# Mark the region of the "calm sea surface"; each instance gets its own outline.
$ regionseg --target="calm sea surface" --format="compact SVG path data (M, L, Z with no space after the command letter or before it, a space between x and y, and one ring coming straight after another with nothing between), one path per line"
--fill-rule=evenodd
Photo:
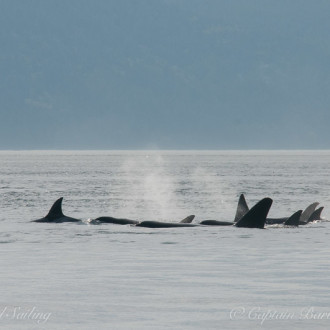
M228 227L208 227L153 229L106 224L92 226L87 220L102 216L126 217L132 219L178 221L191 214L197 215L194 222L209 219L230 221L234 219L238 197L243 192L250 207L265 196L274 199L269 217L287 216L317 200L324 207L323 218L330 218L330 151L138 151L0 151L0 279L1 287L0 310L0 327L8 329L330 329L330 222L318 222L296 228L269 227L265 230ZM44 224L29 222L47 214L54 201L63 196L63 213L81 219L82 223Z

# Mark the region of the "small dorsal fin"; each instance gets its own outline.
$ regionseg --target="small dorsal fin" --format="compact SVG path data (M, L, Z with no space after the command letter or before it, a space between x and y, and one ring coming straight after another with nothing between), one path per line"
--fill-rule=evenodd
M244 194L241 194L239 198L239 199L238 203L235 217L234 222L236 222L240 220L249 210L248 206L245 199Z
M265 223L267 215L272 204L272 199L270 198L265 198L261 200L248 211L235 225L236 227L257 228L264 228Z
M191 215L187 217L180 221L180 223L191 223L195 217L195 215Z
M317 220L321 220L321 214L324 208L325 207L321 207L317 209L312 213L307 222L311 222Z
M49 219L50 220L54 220L63 217L64 215L62 211L62 204L63 196L56 201L55 202L51 208L49 212L45 218Z
M296 212L290 217L285 221L284 225L289 226L299 226L299 223L302 212L302 210L300 210Z
M308 221L312 214L315 210L316 208L319 204L320 203L316 202L314 203L313 203L306 208L303 212L300 219L301 222L308 222Z

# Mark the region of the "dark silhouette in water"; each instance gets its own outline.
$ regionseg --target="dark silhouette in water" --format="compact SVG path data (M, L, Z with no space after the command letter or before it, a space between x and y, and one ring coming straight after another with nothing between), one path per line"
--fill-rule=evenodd
M242 218L249 210L244 194L241 194L239 198L239 199L238 203L235 217L234 222L236 222Z
M239 199L238 205L234 222L221 221L215 220L205 220L199 223L203 225L216 226L232 226L250 228L264 228L267 215L272 204L272 199L269 198L265 198L260 201L250 210L248 210L246 202L244 197L242 193Z
M299 221L299 225L305 225L310 222L317 220L321 220L321 214L323 210L323 206L317 209L315 208L320 204L317 202L315 202L311 204L301 213ZM296 211L292 216L288 217L274 218L267 218L266 220L266 224L270 225L277 224L282 224L287 225L286 223L290 218L292 222L292 217L296 218L297 216ZM249 209L246 202L244 197L242 193L240 200L238 209L239 211L240 208L244 212ZM236 215L235 220L235 222L237 217ZM238 210L237 213L238 214L239 214Z
M157 228L164 227L176 227L183 227L191 223L195 216L191 215L180 221L180 223L164 222L148 221L144 221L140 222L140 221L121 218L107 217L100 217L93 220L89 223L96 224L103 223L107 223L123 225L131 224L144 227L143 226L147 227L148 222L153 228L159 227Z
M203 225L216 226L231 226L233 225L245 215L249 210L245 198L243 194L241 194L239 198L238 204L237 206L236 213L235 217L234 222L227 221L211 220L204 220L199 223Z
M239 220L235 223L236 228L237 227L254 228L260 228L260 229L264 228L267 216L269 211L272 204L272 199L270 198L264 198L255 205Z
M250 228L264 228L265 224L283 224L289 226L293 226L304 225L312 221L321 219L321 213L323 210L323 206L315 210L316 206L320 203L315 202L307 207L304 212L300 211L295 212L291 217L279 218L267 218L268 213L272 203L272 199L268 198L264 198L249 210L244 195L241 193L238 203L234 222L213 220L205 220L196 225L191 223L195 216L191 215L178 222L142 221L110 217L100 217L91 221L92 224L108 223L124 225L135 225L140 227L159 228L182 227L194 227L199 225L220 226L232 226ZM46 223L81 222L81 220L63 215L62 206L63 196L55 202L46 216L40 219L34 220L31 222Z
M54 203L49 212L46 216L40 219L34 220L31 222L48 223L54 223L73 222L80 222L80 220L78 219L72 218L64 215L62 211L62 203L63 197L61 197Z
M138 224L139 222L140 221L121 218L117 218L105 216L103 216L90 221L91 224L99 224L106 223L123 225L132 224Z
M136 226L140 227L157 228L163 228L182 227L194 227L198 225L194 224L191 224L192 220L194 219L195 215L191 215L182 220L178 223L172 222L149 221L143 221L136 225Z
M287 226L294 226L298 227L299 225L302 212L302 210L300 210L296 212L284 222L284 225Z

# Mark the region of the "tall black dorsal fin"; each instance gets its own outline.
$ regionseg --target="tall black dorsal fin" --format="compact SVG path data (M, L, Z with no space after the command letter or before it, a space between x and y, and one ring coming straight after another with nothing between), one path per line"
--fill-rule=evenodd
M235 225L236 227L257 228L264 228L266 218L272 204L272 199L270 198L264 198L251 208Z
M191 223L195 217L195 215L191 215L187 217L180 221L180 223Z
M313 203L306 208L303 212L300 219L301 222L308 222L309 219L312 214L315 210L316 208L319 204L320 203L316 202L314 203Z
M302 212L302 210L300 210L296 212L284 222L284 225L291 226L299 226L300 219Z
M239 199L238 203L235 217L234 222L236 222L240 220L249 210L247 203L245 199L244 194L241 194L239 198Z
M64 215L62 211L62 204L63 196L56 201L55 202L51 208L49 212L45 218L49 219L50 220L54 220L63 217Z
M321 220L321 214L324 208L325 207L321 207L317 209L312 213L307 222L311 222L317 220Z

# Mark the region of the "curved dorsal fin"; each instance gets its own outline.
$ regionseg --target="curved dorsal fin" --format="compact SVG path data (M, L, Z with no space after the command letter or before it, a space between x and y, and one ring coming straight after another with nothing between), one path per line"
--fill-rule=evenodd
M235 225L236 227L257 228L264 228L265 223L267 215L272 204L272 199L270 198L265 198L261 200L248 211Z
M245 199L244 194L241 194L239 198L234 222L236 222L240 220L249 210L248 206Z
M309 219L312 214L315 210L316 208L319 204L320 203L317 202L313 203L306 208L303 212L301 216L300 221L304 222L308 222Z
M187 217L180 221L180 223L191 223L195 217L195 215L191 215Z
M311 222L317 220L321 220L321 214L324 208L325 207L321 207L317 209L312 213L307 222Z
M62 211L62 204L63 196L56 201L55 202L51 208L49 212L45 218L52 220L63 217L64 215Z
M302 210L300 210L296 212L290 217L285 221L284 225L291 226L299 226L299 223L302 212Z

